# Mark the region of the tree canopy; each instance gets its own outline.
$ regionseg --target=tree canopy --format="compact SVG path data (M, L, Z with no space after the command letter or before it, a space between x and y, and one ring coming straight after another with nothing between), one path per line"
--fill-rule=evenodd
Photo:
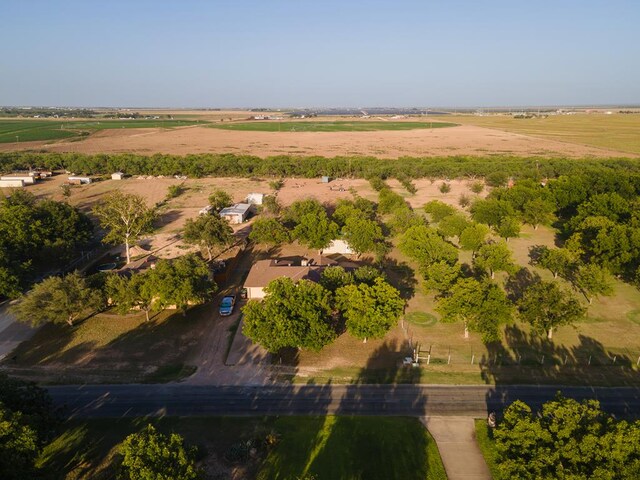
M249 235L250 240L256 243L271 246L276 246L289 243L291 239L290 234L286 227L277 218L271 217L265 218L257 218L253 223L251 231Z
M499 242L497 243L486 243L479 248L477 254L474 258L474 266L484 271L488 271L488 272L492 279L495 278L495 271L503 271L509 273L514 272L516 267L510 250L504 242Z
M209 204L212 208L213 213L217 214L223 209L234 204L233 199L230 194L225 191L221 189L215 189L208 197Z
M417 261L424 266L440 261L444 261L451 264L456 263L458 256L458 251L454 246L444 240L434 229L424 225L420 225L409 228L400 238L398 245L399 249L406 255Z
M186 221L183 233L183 238L186 243L197 245L204 249L207 253L210 262L213 257L213 253L216 248L224 247L234 243L233 230L229 224L229 222L217 215L201 215L195 219L189 219Z

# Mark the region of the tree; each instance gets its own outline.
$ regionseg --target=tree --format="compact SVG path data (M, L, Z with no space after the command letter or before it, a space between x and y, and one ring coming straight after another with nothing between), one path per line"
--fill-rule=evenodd
M278 215L282 212L282 207L276 196L268 195L263 198L263 202L262 206L265 211L273 215Z
M271 217L259 218L254 221L249 237L250 240L258 244L262 244L272 246L276 246L288 243L291 241L290 234L286 227L278 219Z
M305 245L312 249L321 250L327 247L332 241L338 237L338 227L336 223L331 221L323 209L322 213L317 215L309 213L302 216L299 222L293 230L293 237L297 239L300 243Z
M341 266L329 266L322 271L319 283L326 289L333 293L340 287L354 283L354 278L352 273L348 272Z
M208 300L217 289L217 285L211 280L209 268L205 262L194 254L190 254L170 260L159 260L154 268L144 273L146 278L141 288L146 298L152 298L153 308L163 309L172 306L184 312L189 306L201 304Z
M376 252L385 253L383 248L385 245L384 240L384 236L380 227L376 221L365 218L354 216L347 218L342 231L343 238L347 241L349 245L359 256L365 253Z
M445 237L449 238L456 237L458 240L463 231L470 225L470 222L464 214L456 213L443 218L438 224L438 231Z
M435 230L424 225L419 225L408 229L400 238L398 245L401 252L419 262L422 267L442 260L452 264L456 262L458 257L458 252L455 247L440 237Z
M201 477L201 473L197 468L195 462L196 450L186 446L183 438L175 432L167 436L159 432L149 423L142 431L129 435L120 446L120 453L123 457L118 479L123 480L195 480Z
M560 275L566 278L568 278L577 261L576 254L565 248L552 248L544 247L541 252L537 263L542 267L549 270L554 276L555 279Z
M384 280L385 278L384 273L378 269L372 266L368 265L363 265L355 270L353 273L355 283L363 283L367 284L371 286L375 284L376 279L380 278Z
M316 217L326 216L326 210L316 199L306 199L304 200L299 200L294 202L287 208L284 216L284 220L295 225L300 223L305 215L312 215Z
M524 222L534 227L534 230L537 230L538 226L551 224L555 218L554 211L555 213L555 205L549 200L545 200L539 197L526 202L523 207L522 216Z
M358 285L349 285L339 288L336 293L336 302L346 320L346 328L350 334L366 343L368 338L382 338L397 322L404 308L404 304L399 291L379 277L372 286L362 283Z
M474 259L474 265L478 268L482 270L488 271L492 279L495 279L495 271L503 271L509 273L514 272L515 266L511 252L505 242L499 243L486 243L480 247Z
M354 217L371 220L375 219L375 204L372 202L361 197L358 197L354 200L348 200L342 199L337 202L332 218L340 227L343 227L349 218Z
M514 217L509 216L503 218L495 229L496 233L502 238L508 242L510 238L515 238L519 236L521 228L520 222Z
M156 213L147 207L145 200L142 196L133 194L126 194L119 191L113 191L93 210L102 227L108 231L102 242L115 244L124 243L127 263L131 262L130 249L131 245L137 241L141 235L150 231Z
M157 295L153 284L150 280L151 276L144 273L137 273L128 278L116 274L108 275L105 286L108 296L112 303L116 305L116 312L124 315L134 308L138 308L144 311L147 323L150 319L150 313L156 305Z
M243 307L244 323L243 332L246 336L264 347L272 353L287 347L318 351L335 339L336 333L332 323L331 293L320 285L308 280L302 280L295 284L290 278L284 277L271 281L265 288L265 297L262 302L251 300Z
M578 268L573 279L574 285L583 293L590 304L592 303L593 297L598 295L609 296L613 294L613 279L609 272L605 269L596 264L590 263L591 264L582 265Z
M487 199L479 199L475 201L471 207L471 213L473 218L476 222L483 223L492 227L497 227L505 217L514 217L516 213L512 205L507 201L494 198L489 198Z
M209 204L212 208L212 212L216 214L220 212L223 209L232 205L233 205L233 199L230 194L225 191L221 189L215 189L212 194L208 198Z
M485 242L486 238L489 233L489 229L486 225L475 223L470 225L461 233L459 241L461 249L471 251L473 255Z
M37 432L25 422L24 415L20 412L13 412L0 403L0 475L3 480L22 480L36 477L35 463L40 451Z
M436 309L442 316L442 321L452 323L462 321L464 325L464 337L469 338L469 331L479 332L482 336L483 341L493 341L499 339L499 326L511 320L513 308L503 290L493 283L481 282L472 278L462 278L448 290L448 295L440 298Z
M407 205L403 197L393 191L387 187L384 187L379 193L378 211L382 214L386 214L390 213L399 208Z
M406 204L395 209L390 213L390 217L386 222L387 227L388 227L393 235L397 235L405 233L410 228L415 226L426 225L426 220L423 216L418 214Z
M66 323L73 327L73 322L82 315L101 307L101 297L100 293L88 287L85 279L76 272L61 277L50 277L35 285L33 289L23 296L21 300L12 310L18 320L36 326L50 321L54 323Z
M423 210L429 215L432 222L438 223L447 217L456 213L456 208L452 206L438 200L432 200L423 206Z
M554 329L564 325L571 325L584 316L585 310L579 302L569 292L563 291L555 282L536 282L526 289L518 305L521 318L530 324L534 330L541 333L546 332L547 338L551 339Z
M444 261L439 261L427 266L423 269L423 273L425 281L424 284L427 290L434 290L440 292L447 291L453 285L454 285L461 276L461 266L458 262L452 265Z
M188 219L185 224L183 235L184 241L189 244L197 245L206 250L209 261L213 260L213 250L217 247L221 247L228 246L234 242L233 230L226 220L217 215L202 215L194 219Z

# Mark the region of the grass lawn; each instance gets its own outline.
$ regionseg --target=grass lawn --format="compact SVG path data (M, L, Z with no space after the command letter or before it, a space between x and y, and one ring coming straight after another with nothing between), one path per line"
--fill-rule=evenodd
M180 120L69 120L42 120L20 119L0 119L0 143L5 143L73 138L79 139L99 130L121 128L169 128L199 124L209 122Z
M497 453L491 430L488 426L486 420L482 419L475 419L475 429L476 439L494 480L496 480L500 478L497 466Z
M640 114L615 114L611 115L597 114L577 114L575 115L556 115L545 118L517 119L507 115L473 116L448 116L446 120L461 123L497 129L522 134L558 140L572 143L588 145L626 152L640 154Z
M383 121L322 121L318 122L308 121L286 121L282 122L274 121L256 122L230 123L210 125L209 127L229 130L248 131L283 132L360 132L386 130L408 130L419 129L440 128L456 126L454 123L440 122L395 122L391 121L387 122Z
M187 316L168 311L159 314L146 323L143 315L120 316L103 314L91 317L73 327L59 324L48 324L39 329L31 339L21 344L13 353L15 359L7 358L2 365L13 373L49 383L76 383L86 381L96 383L114 382L118 383L139 382L162 383L186 377L195 371L195 367L184 363L187 356L198 343L200 333L211 320L210 312L211 306L205 305L188 311Z
M409 479L446 479L436 443L417 419L401 417L329 417L245 417L239 418L221 417L142 419L121 419L73 420L65 423L63 431L44 451L38 462L45 471L54 474L52 478L70 480L115 478L117 459L117 447L127 435L140 430L149 422L165 433L179 432L189 444L197 446L199 451L199 465L205 469L208 478L223 478L296 479L306 478L339 480L404 478ZM249 456L231 461L228 455L232 448L250 440L256 451L255 457ZM274 434L278 440L274 447L266 447L265 440L268 434Z

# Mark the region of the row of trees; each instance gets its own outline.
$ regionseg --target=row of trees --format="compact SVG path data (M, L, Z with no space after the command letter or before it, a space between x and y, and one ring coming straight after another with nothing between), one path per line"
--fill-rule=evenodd
M403 311L404 303L398 290L386 282L379 271L372 267L361 267L350 273L338 265L324 268L319 284L306 279L295 283L289 278L280 278L272 281L265 289L266 296L262 302L252 300L243 308L244 320L244 334L270 351L275 352L287 347L318 351L335 340L344 327L351 335L366 342L370 338L381 338L396 324Z
M93 235L93 226L88 217L66 203L49 200L37 200L32 194L22 190L16 190L8 197L0 197L0 297L16 298L38 276L53 268L57 268L69 261L91 242Z
M504 156L479 157L463 156L433 157L426 158L402 157L391 162L371 157L354 156L329 158L317 156L300 157L285 155L264 158L248 155L226 154L195 154L183 156L164 154L148 156L129 153L123 154L101 154L91 155L72 153L1 152L0 157L0 172L41 167L51 170L64 169L80 174L108 174L115 171L124 171L133 175L188 175L193 177L214 176L267 176L280 178L290 176L313 178L325 175L336 177L395 177L403 180L415 178L439 178L490 177L492 186L498 186L505 183L508 177L521 178L554 178L564 175L576 175L585 174L601 177L633 173L635 178L640 171L640 164L632 159L582 159L578 162L573 159L561 158L551 159Z
M497 453L497 467L500 480L521 479L525 480L554 479L567 480L598 479L607 480L640 478L640 422L617 421L602 411L597 400L578 402L558 395L555 400L545 403L540 412L535 412L523 401L515 401L505 410L503 419L493 431Z
M54 323L65 323L71 326L79 319L112 304L119 313L124 314L132 310L144 311L148 321L150 312L171 308L176 308L184 312L189 306L200 304L208 300L216 290L215 282L211 281L209 268L203 260L192 253L172 260L159 260L153 268L141 273L134 273L129 276L123 276L116 274L99 274L86 279L76 272L60 277L50 277L35 285L12 310L19 321L35 325L39 325L50 321Z

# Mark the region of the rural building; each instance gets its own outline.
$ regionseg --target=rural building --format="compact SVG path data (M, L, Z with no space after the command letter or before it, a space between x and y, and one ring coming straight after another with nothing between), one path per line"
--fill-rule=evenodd
M199 210L199 215L206 215L210 214L213 207L210 205L208 205Z
M24 180L20 179L6 179L2 178L1 180L0 178L0 188L21 188L25 186L25 184Z
M347 241L339 239L336 239L331 242L328 247L322 250L323 254L332 254L351 255L355 253Z
M240 224L244 222L250 214L252 209L252 205L248 203L239 203L229 207L225 208L220 211L220 216L228 220L232 224Z
M111 178L113 180L123 180L125 176L126 175L122 172L114 172L116 173L112 173Z
M258 261L253 265L244 283L244 287L247 291L247 299L261 299L265 297L264 289L271 281L279 278L286 277L290 278L295 282L304 279L317 282L320 278L323 269L328 266L338 264L335 260L323 257L322 259L302 259L298 260L278 259L270 259Z
M249 193L246 199L246 203L256 205L262 205L265 195L261 193Z
M13 175L8 175L0 177L0 180L6 180L11 181L22 180L25 186L26 185L31 185L35 184L36 178L34 173L34 175L28 174L11 174Z
M321 178L321 182L324 183L330 183L331 181L331 177L329 176L322 176Z
M69 183L74 184L88 184L92 183L92 179L90 177L74 176L69 176L68 179Z

